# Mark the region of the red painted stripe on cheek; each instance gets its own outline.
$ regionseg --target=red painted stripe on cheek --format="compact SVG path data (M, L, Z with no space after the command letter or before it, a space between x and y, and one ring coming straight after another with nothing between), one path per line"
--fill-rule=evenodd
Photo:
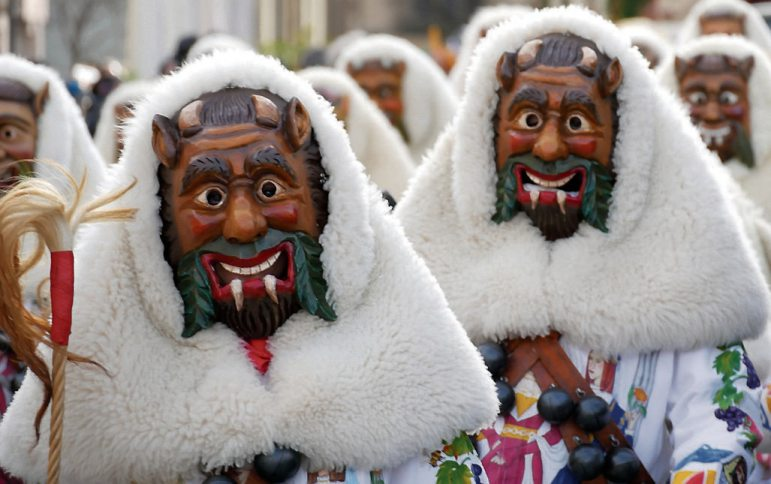
M196 213L192 213L188 218L188 225L193 236L199 237L212 230L216 223L215 217L203 215Z
M588 157L594 154L597 146L597 141L593 138L576 138L567 142L570 150L574 154L583 157Z
M536 135L523 135L516 131L509 131L509 147L512 154L517 154L532 150L533 143Z
M745 112L744 108L741 106L734 106L730 107L724 108L725 115L732 118L740 118L744 116Z
M293 202L270 206L262 209L263 216L267 219L272 222L286 223L289 224L296 223L298 218L298 206Z

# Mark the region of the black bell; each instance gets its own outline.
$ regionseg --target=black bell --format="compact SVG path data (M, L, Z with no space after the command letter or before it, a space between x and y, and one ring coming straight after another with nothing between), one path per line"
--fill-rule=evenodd
M495 382L499 404L499 415L508 415L511 411L515 402L515 395L513 389L505 382L500 380Z
M568 419L574 410L575 404L572 400L567 392L559 388L552 387L543 392L540 396L537 402L538 413L547 421L553 424L559 424Z
M211 476L206 479L202 484L237 484L237 482L229 477L224 475L214 475L216 476Z
M604 454L601 448L590 444L581 444L571 451L569 455L568 466L572 473L581 481L594 479L602 473L604 464Z
M641 467L640 461L632 449L628 448L615 447L607 452L605 459L605 466L604 475L609 481L621 483L630 482L638 473Z
M295 475L299 468L301 463L301 454L294 450L286 448L276 448L272 454L261 454L256 456L253 463L255 472L265 480L271 483L278 483L286 481Z
M505 350L502 345L494 342L487 342L478 346L478 350L481 355L488 370L495 379L499 378L505 370L507 363L507 355Z
M581 399L576 406L575 415L576 424L582 429L588 432L595 432L600 430L606 426L610 421L610 414L608 405L600 396L588 396Z

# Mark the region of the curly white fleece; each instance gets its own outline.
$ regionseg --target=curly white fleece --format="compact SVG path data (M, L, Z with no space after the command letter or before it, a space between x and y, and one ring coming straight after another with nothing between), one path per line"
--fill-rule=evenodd
M247 52L227 51L197 59L161 81L136 110L128 126L124 154L112 174L111 188L122 187L136 179L138 185L116 204L139 209L134 221L88 227L76 249L76 290L71 350L99 361L110 374L87 367L69 365L62 464L63 482L163 482L198 476L199 463L208 468L246 462L256 454L271 451L275 443L297 449L308 458L310 469L348 466L363 469L395 466L463 430L472 430L491 423L498 409L492 381L425 265L412 249L377 191L366 183L362 165L354 157L341 124L334 117L330 106L303 80L286 70L277 60ZM156 113L170 116L201 94L234 85L269 90L286 99L299 98L309 113L328 177L329 219L320 238L323 249L322 262L337 320L331 324L302 311L292 316L269 341L273 357L269 372L263 377L251 365L239 338L219 323L189 339L180 337L183 327L182 302L165 259L160 234L157 161L151 148L151 120ZM32 482L44 480L48 418L42 425L41 444L34 447L33 418L41 397L39 380L27 378L0 426L0 465Z
M511 20L495 29L479 44L467 79L469 96L465 97L451 128L445 132L417 174L396 212L409 238L440 283L451 306L473 340L538 335L555 328L576 344L611 355L630 351L683 350L755 336L764 328L769 302L761 273L739 228L735 209L727 202L727 193L706 167L710 155L673 97L661 88L637 49L609 22L583 8L569 7L541 11L530 16L526 26ZM618 92L619 120L613 163L617 176L608 221L608 234L583 223L572 237L548 243L523 212L500 226L491 221L495 204L496 180L492 121L497 101L495 67L502 53L516 51L525 41L550 33L570 33L592 40L608 56L619 59L625 75Z

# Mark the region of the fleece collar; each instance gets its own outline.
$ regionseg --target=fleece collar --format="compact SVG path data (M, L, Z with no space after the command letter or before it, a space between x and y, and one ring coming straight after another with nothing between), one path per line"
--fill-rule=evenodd
M473 340L542 335L554 328L579 345L610 354L633 350L686 349L732 341L756 335L766 322L767 297L759 269L739 228L725 191L707 167L710 155L673 97L659 87L645 60L616 27L586 9L571 7L538 11L525 26L512 20L491 31L478 47L467 78L467 92L451 129L441 137L425 165L420 169L397 212L411 240L438 279L452 307ZM619 124L613 161L617 176L605 234L584 223L572 237L548 243L522 212L500 226L491 221L495 205L495 172L492 119L497 102L495 66L503 52L514 52L527 40L552 33L571 33L594 41L608 56L619 58L625 77L618 92Z

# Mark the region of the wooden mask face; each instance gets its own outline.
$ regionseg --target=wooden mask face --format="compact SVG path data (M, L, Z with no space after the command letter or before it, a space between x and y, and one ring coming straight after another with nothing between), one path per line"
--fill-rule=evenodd
M504 53L498 64L499 101L494 122L496 137L496 162L498 173L498 199L494 220L499 223L509 220L522 208L548 241L571 236L582 219L604 232L613 180L612 153L615 136L616 104L614 95L622 80L622 70L617 60L607 59L591 41L568 35L550 35L527 43L516 53Z
M402 94L403 84L403 78L406 67L405 62L386 62L379 60L370 60L359 66L348 64L348 73L378 106L392 124L402 135L405 140L409 142L403 119L404 109L404 102Z
M0 189L8 189L17 181L19 176L29 176L33 174L34 168L32 160L35 156L38 131L37 120L43 109L48 93L47 83L36 93L17 81L4 78L0 78Z
M699 19L701 35L723 34L734 35L745 35L745 29L744 27L745 19L744 15L739 15L724 14L720 15L704 15Z
M222 321L246 341L269 337L292 314L302 308L327 319L334 319L334 313L326 300L326 283L323 278L318 239L326 220L326 193L322 186L325 178L307 110L296 98L287 101L267 91L230 88L204 95L182 108L171 120L157 114L153 122L153 148L160 161L162 212L167 259L175 272L177 285L185 303L185 336L190 336L218 321Z
M735 159L750 167L754 166L754 157L751 142L750 106L749 101L749 81L754 65L754 58L739 59L724 55L699 55L687 60L676 58L675 66L679 84L680 95L688 104L692 121L698 129L706 145L724 161Z

